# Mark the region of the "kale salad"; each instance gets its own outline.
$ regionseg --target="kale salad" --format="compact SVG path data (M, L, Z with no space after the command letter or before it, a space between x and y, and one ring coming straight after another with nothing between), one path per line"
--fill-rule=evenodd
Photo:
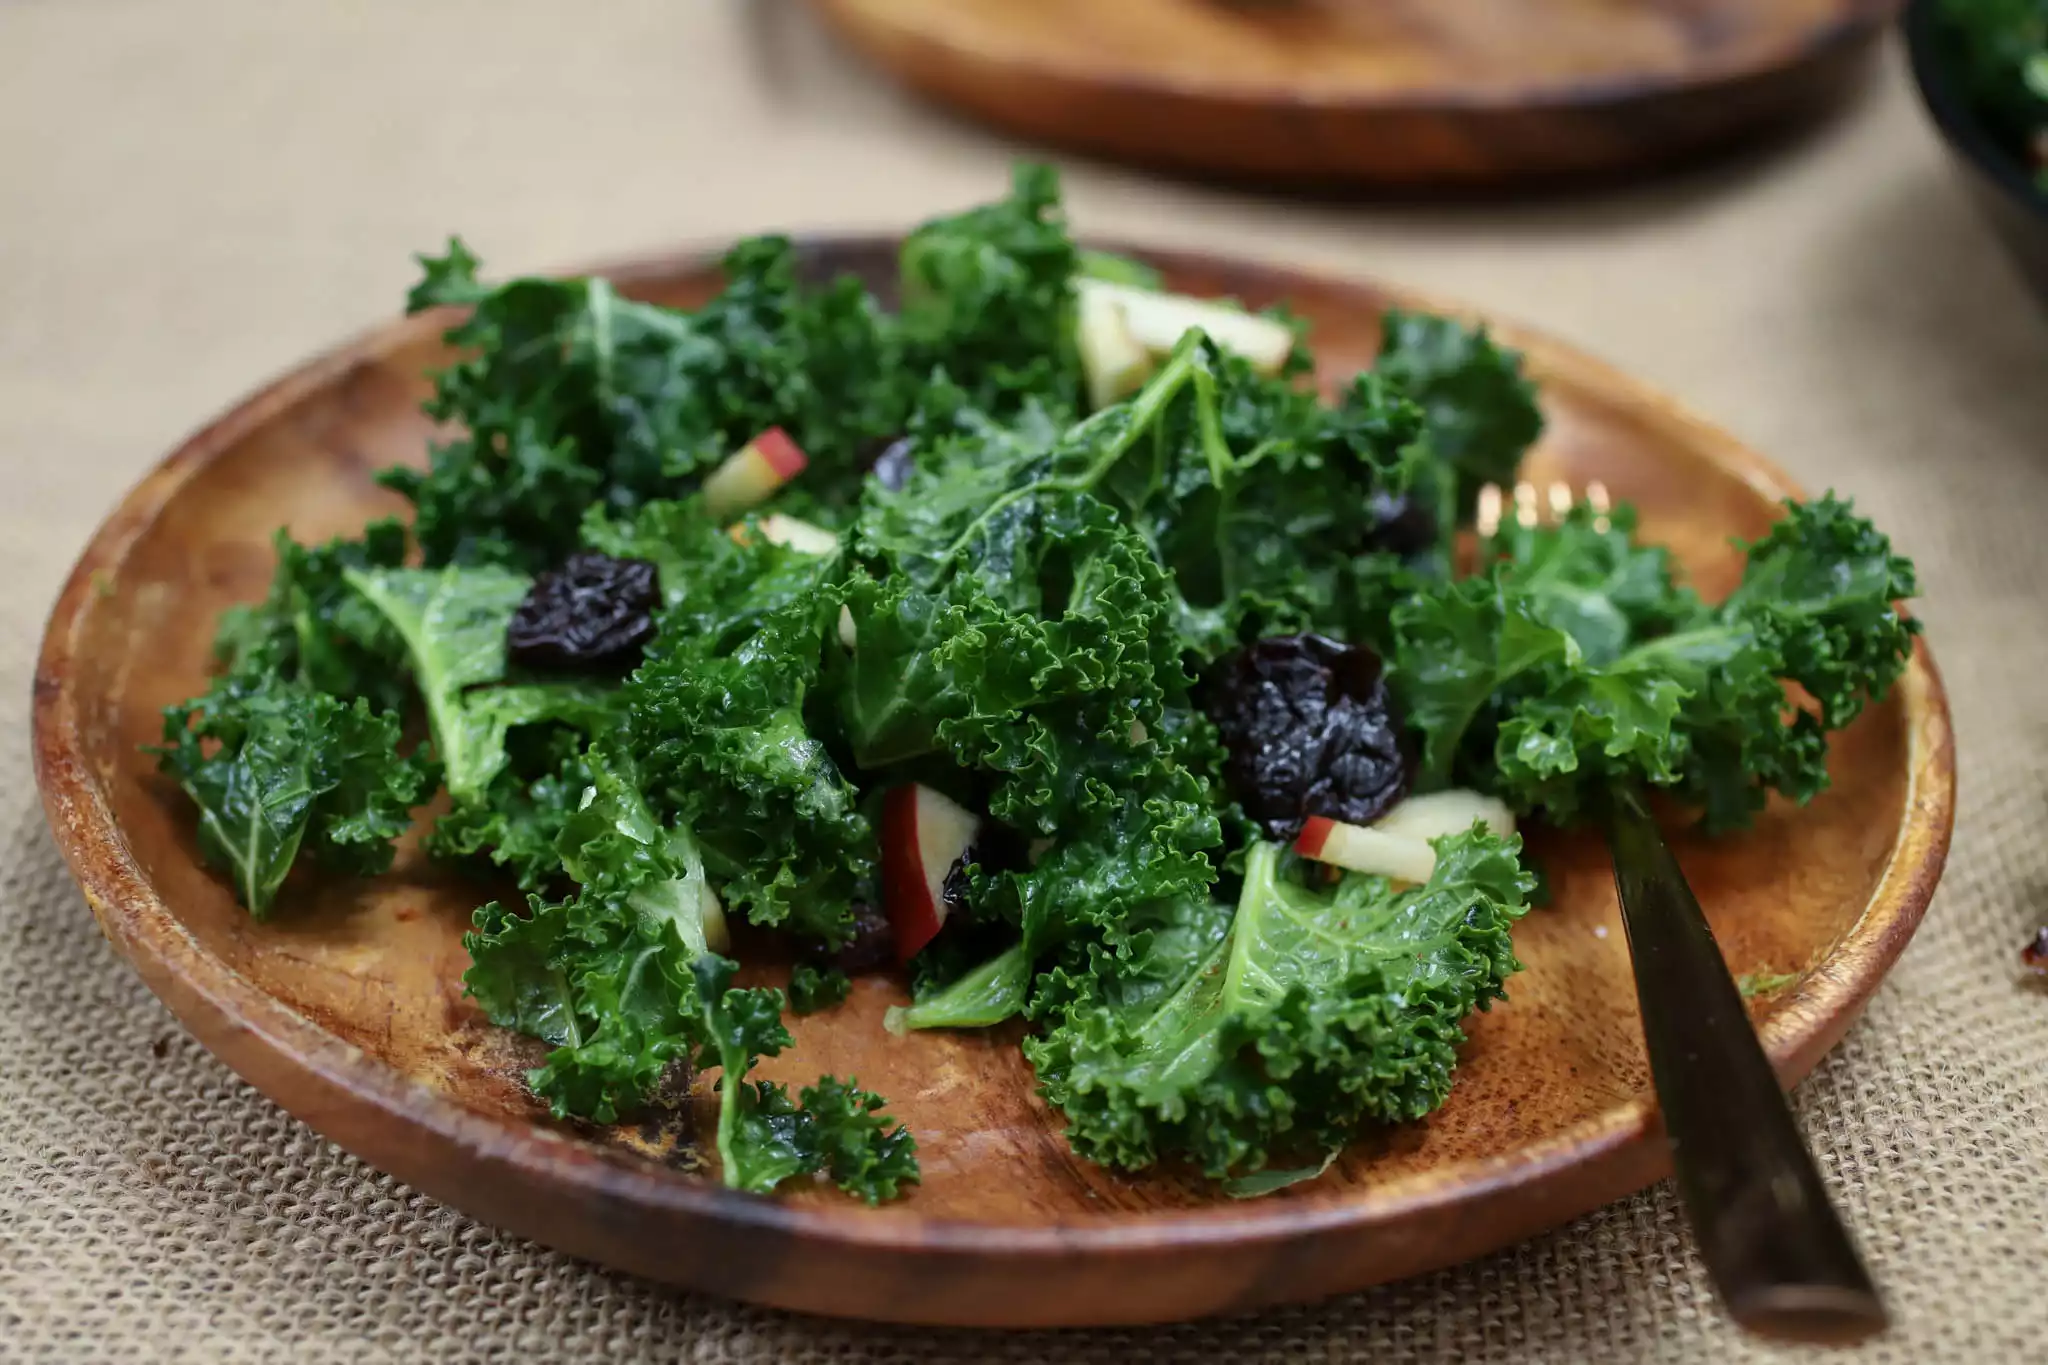
M1472 531L1481 488L1509 484L1543 422L1518 356L1459 320L1390 312L1374 367L1318 390L1304 329L1285 315L1168 294L1141 264L1075 246L1049 169L1022 166L1006 199L928 223L904 239L893 309L851 279L814 282L785 238L745 240L724 259L724 292L692 312L627 300L602 279L485 281L460 241L425 262L408 307L458 309L427 412L450 432L422 466L381 474L413 512L321 545L280 536L269 595L224 617L211 689L167 713L159 761L197 807L199 844L254 916L288 913L295 882L381 873L417 821L426 853L478 874L466 988L490 1020L547 1045L527 1082L561 1119L623 1122L690 1082L716 1101L715 1161L726 1185L762 1193L804 1176L880 1202L917 1179L915 1141L854 1078L823 1077L795 1094L750 1072L791 1044L784 1013L831 1008L855 973L896 973L891 1031L1012 1027L1078 1155L1128 1171L1174 1162L1257 1191L1326 1160L1365 1125L1420 1119L1446 1098L1468 1014L1504 997L1515 925L1537 892L1514 822L1585 822L1619 783L1655 787L1717 830L1743 827L1774 793L1803 802L1827 786L1827 737L1897 680L1912 649L1912 567L1840 500L1788 506L1725 601L1695 596L1622 505ZM787 991L734 984L740 960L795 962Z

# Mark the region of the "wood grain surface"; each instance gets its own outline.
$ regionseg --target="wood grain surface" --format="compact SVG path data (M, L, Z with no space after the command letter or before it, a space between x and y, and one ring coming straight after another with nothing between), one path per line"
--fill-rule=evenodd
M1147 164L1242 177L1399 185L1512 181L1638 168L1695 154L1820 111L1848 89L1898 0L1029 0L814 0L851 45L919 92L1028 138Z
M1645 1185L1665 1171L1609 868L1597 838L1538 834L1531 842L1555 898L1520 924L1510 1002L1474 1020L1450 1101L1428 1121L1365 1135L1325 1177L1262 1200L1233 1202L1180 1175L1117 1176L1075 1158L1038 1097L1012 1033L887 1035L880 1014L904 995L899 978L870 976L839 1009L793 1021L796 1049L764 1069L789 1080L849 1072L886 1095L919 1139L925 1182L900 1204L871 1211L824 1189L765 1199L724 1190L700 1168L701 1099L636 1126L585 1128L550 1123L521 1085L536 1046L490 1026L461 992L462 934L474 904L501 890L452 879L405 849L394 872L369 883L294 877L272 922L256 924L198 859L191 808L137 747L157 738L159 708L202 687L216 612L264 591L279 522L303 539L350 531L400 504L370 481L381 465L422 461L431 426L418 410L445 316L397 321L276 383L195 436L129 494L84 552L52 615L35 681L35 750L49 821L102 929L189 1029L250 1082L349 1151L482 1220L641 1275L766 1303L832 1314L929 1323L1076 1324L1162 1320L1319 1296L1452 1263L1531 1234ZM1942 868L1953 812L1953 745L1941 683L1923 646L1894 697L1837 739L1834 789L1803 811L1775 805L1751 834L1713 843L1680 832L1675 845L1735 972L1795 973L1796 983L1757 1004L1765 1046L1789 1083L1839 1038L1914 930ZM1642 508L1644 535L1671 545L1708 595L1730 587L1741 563L1728 538L1761 533L1790 484L1762 458L1616 371L1534 333L1503 327L1541 382L1550 428L1528 471L1536 479L1600 480ZM1384 306L1442 306L1403 292L1192 256L1152 254L1174 287L1265 304L1285 297L1313 324L1327 383L1369 362ZM695 255L610 271L628 293L674 303L699 302L715 288L715 269ZM893 247L871 239L806 247L812 268L886 275Z

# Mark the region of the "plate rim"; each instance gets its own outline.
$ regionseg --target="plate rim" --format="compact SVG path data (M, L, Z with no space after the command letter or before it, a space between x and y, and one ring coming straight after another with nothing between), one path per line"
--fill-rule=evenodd
M1821 22L1806 24L1793 39L1742 61L1729 58L1691 64L1675 75L1612 75L1574 84L1562 80L1505 91L1439 86L1369 95L1333 95L1321 89L1215 85L1133 68L1110 77L1073 66L1032 60L1000 59L947 35L874 15L869 0L812 0L836 36L872 55L871 36L885 25L898 42L916 42L981 70L1068 88L1114 88L1121 97L1187 101L1240 110L1290 108L1305 113L1349 113L1494 115L1567 111L1612 112L1644 101L1696 95L1855 54L1882 35L1911 0L1850 0L1851 9ZM880 63L894 73L895 62Z
M923 1256L969 1255L1023 1265L1052 1257L1139 1258L1216 1246L1244 1249L1362 1233L1486 1198L1533 1198L1553 1181L1611 1158L1623 1178L1586 1182L1599 1198L1568 1201L1577 1214L1653 1182L1667 1167L1651 1098L1640 1096L1529 1145L1328 1200L1224 1201L1198 1208L1106 1215L1099 1221L1020 1225L939 1217L904 1209L786 1204L622 1157L559 1130L470 1110L338 1038L241 977L197 942L147 880L88 765L72 679L77 640L98 605L100 574L120 563L182 488L243 436L350 371L443 329L451 313L438 310L376 325L264 385L194 432L132 486L92 535L52 606L33 677L32 744L38 785L54 839L105 935L200 1042L271 1100L367 1162L460 1209L472 1204L416 1172L436 1170L427 1142L574 1197L737 1230L861 1251ZM1803 1077L1845 1032L1919 926L1945 864L1955 813L1954 739L1944 689L1923 635L1898 690L1908 737L1908 783L1891 855L1863 912L1762 1023L1760 1037L1786 1084ZM1764 456L1649 385L1544 332L1487 317L1497 336L1534 352L1540 368L1656 411L1715 444L1717 461L1768 496L1798 496L1798 486ZM1136 248L1169 271L1233 271L1281 294L1307 284L1350 306L1380 308L1390 301L1472 317L1473 307L1365 278L1216 252ZM659 252L566 273L604 275L629 291L716 265L716 247ZM893 234L850 233L799 237L802 249L827 252L893 251ZM333 1107L344 1100L401 1127L393 1139ZM786 1292L749 1296L816 1310L808 1295ZM281 1077L314 1084L319 1103L284 1088ZM1292 1296L1283 1288L1265 1287L1258 1303ZM549 1242L545 1229L516 1229Z

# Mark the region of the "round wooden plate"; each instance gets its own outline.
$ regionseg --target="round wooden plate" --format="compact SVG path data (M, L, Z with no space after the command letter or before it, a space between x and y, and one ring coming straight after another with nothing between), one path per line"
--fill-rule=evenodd
M1639 167L1699 152L1819 110L1847 90L1899 0L1208 0L815 0L844 38L913 89L1031 139L1158 166L1262 179L1396 184L1501 181Z
M462 930L489 889L444 877L408 850L393 873L372 882L296 880L274 922L256 924L198 859L191 808L137 747L158 738L160 707L201 689L217 611L264 592L280 521L302 539L352 531L399 504L370 481L379 466L423 460L431 426L418 410L446 317L394 322L273 384L188 441L130 493L86 549L53 611L35 679L34 726L39 778L53 831L107 937L206 1046L277 1102L368 1162L481 1219L580 1255L662 1280L800 1310L924 1323L1087 1324L1169 1319L1323 1295L1452 1263L1521 1238L1642 1187L1665 1172L1611 875L1597 838L1550 836L1531 845L1550 877L1555 903L1522 921L1510 1002L1476 1018L1450 1101L1428 1121L1365 1136L1322 1179L1243 1203L1171 1173L1127 1178L1077 1160L1039 1099L1013 1033L889 1036L880 1017L903 987L885 975L862 980L838 1010L794 1021L797 1048L764 1069L785 1079L849 1073L886 1095L919 1139L925 1182L901 1203L873 1211L822 1189L769 1199L730 1192L690 1168L701 1103L647 1126L579 1130L549 1122L520 1084L534 1045L488 1025L462 994ZM1797 982L1758 1004L1764 1042L1787 1082L1807 1072L1842 1033L1913 932L1942 869L1952 818L1954 748L1936 669L1922 647L1894 697L1837 738L1834 790L1803 810L1773 808L1751 834L1715 843L1680 834L1675 844L1736 972L1797 973ZM1792 485L1763 459L1617 371L1536 334L1502 327L1542 383L1550 430L1529 469L1536 479L1600 480L1641 507L1646 536L1673 546L1706 593L1725 591L1740 570L1727 538L1760 534ZM1436 306L1400 291L1187 255L1155 255L1174 288L1263 304L1285 298L1313 323L1328 381L1369 362L1384 306ZM710 258L690 256L610 272L629 293L682 305L716 289ZM811 266L890 276L893 245L872 239L809 245Z

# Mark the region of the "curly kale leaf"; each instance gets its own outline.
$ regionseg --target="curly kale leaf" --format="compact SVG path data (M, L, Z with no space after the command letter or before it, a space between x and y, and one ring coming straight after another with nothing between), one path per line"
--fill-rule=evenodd
M300 545L281 529L274 538L277 564L267 596L261 603L230 608L221 618L214 650L223 673L236 677L285 676L343 700L365 698L381 709L396 709L408 698L405 679L396 665L403 659L403 643L382 617L352 589L345 574L402 565L408 544L404 527L393 518L370 523L359 538L337 538L317 546Z
M1827 787L1826 732L1848 724L1870 700L1884 697L1905 667L1917 627L1897 605L1916 590L1911 568L1866 521L1833 497L1797 506L1752 547L1742 583L1721 605L1710 609L1672 579L1663 553L1630 546L1625 508L1608 527L1583 509L1559 527L1509 530L1488 547L1494 563L1478 577L1418 595L1395 609L1392 678L1424 746L1420 786L1471 783L1562 823L1596 812L1614 782L1636 782L1667 789L1718 830L1747 825L1773 790L1802 803Z
M660 810L691 828L728 896L753 921L836 942L851 932L851 902L865 898L874 868L874 838L854 790L806 717L807 704L818 679L826 637L837 619L840 596L830 580L835 560L804 555L755 537L742 546L688 508L652 509L631 527L591 528L599 537L624 536L659 562L671 594L647 661L627 682L624 699L628 742Z
M879 1114L885 1101L851 1083L824 1076L793 1103L782 1085L745 1080L756 1056L775 1056L791 1041L780 1020L781 992L729 988L735 964L711 954L695 962L698 1065L721 1068L718 1144L727 1185L765 1193L792 1176L823 1171L843 1190L873 1204L896 1197L902 1185L918 1180L914 1137Z
M383 616L404 644L406 660L424 701L450 795L460 804L476 800L502 766L505 737L511 727L547 716L553 696L572 706L584 700L581 693L534 688L472 699L471 689L502 681L506 671L506 633L514 613L531 585L525 576L497 568L452 566L438 570L410 569L345 570L348 584Z
M851 991L851 980L843 970L830 966L822 968L812 963L800 963L792 971L788 993L790 1008L799 1015L806 1015L828 1009L843 1002Z
M672 1061L687 1055L693 1014L691 963L707 951L705 919L716 906L696 847L686 830L662 828L624 765L594 749L588 760L592 783L556 841L561 868L580 885L572 897L552 903L530 896L526 915L494 902L477 911L474 931L464 939L473 961L464 981L492 1021L542 1039L555 1049L528 1080L559 1116L611 1122L638 1110Z
M1253 638L1321 626L1363 638L1383 619L1387 584L1402 558L1374 542L1385 505L1410 496L1434 505L1447 482L1423 438L1422 410L1376 376L1359 375L1330 409L1286 380L1259 376L1240 358L1203 351L1192 355L1188 383L1165 399L1131 454L1107 470L1097 488L1145 539L1173 579L1177 626L1186 650L1206 662Z
M703 308L688 313L622 298L604 279L517 280L487 289L476 281L476 259L457 241L445 257L423 259L426 276L410 305L465 304L473 311L447 334L462 357L438 376L429 415L462 426L463 434L434 448L428 470L395 469L382 478L415 504L414 534L429 565L490 562L536 572L572 550L585 509L597 505L621 513L686 490L721 459L770 426L784 426L811 459L805 485L828 502L845 502L859 486L864 445L899 428L919 386L904 364L893 325L850 279L813 292L799 282L794 248L783 238L742 241L726 258L727 288Z
M827 675L849 743L864 770L880 771L935 755L982 784L990 816L1025 836L1050 841L1028 868L972 869L971 900L978 913L1018 925L1029 957L1075 934L1112 935L1132 908L1154 898L1204 890L1216 874L1208 852L1223 842L1213 794L1214 738L1187 705L1189 686L1168 578L1147 542L1093 492L1116 463L1140 448L1164 403L1204 365L1208 353L1191 341L1133 403L1104 410L1048 444L1012 443L982 453L949 449L897 494L873 493L856 533L855 571L842 588L855 644L832 652ZM996 1007L993 995L965 1011L937 1007L913 1018L983 1017ZM1016 1003L1015 972L1002 972L1002 1005Z
M375 711L363 697L349 703L281 677L224 677L206 695L166 709L159 767L176 779L200 809L199 839L206 857L229 874L238 898L258 919L268 915L280 885L302 850L328 869L369 876L388 869L393 859L392 841L408 828L410 809L425 800L433 789L434 766L419 755L400 755L400 724L394 713Z
M1064 416L1078 411L1082 385L1075 331L1076 299L1073 282L1080 260L1061 213L1058 175L1049 165L1019 164L1009 198L924 224L905 240L900 255L905 363L921 376L941 368L965 386L974 407L1004 416L1031 401Z
M781 1086L746 1078L758 1057L778 1055L791 1041L781 1022L782 992L730 986L735 965L707 948L706 919L716 905L694 839L681 827L662 827L627 764L597 749L591 755L592 788L558 840L565 872L580 884L575 897L553 904L534 897L525 916L494 903L478 910L475 930L464 939L473 959L464 981L493 1022L539 1037L553 1049L528 1081L558 1116L613 1122L641 1110L669 1068L679 1062L721 1071L718 1145L726 1184L767 1193L790 1176L823 1170L845 1189L875 1203L917 1178L912 1138L878 1116L880 1098L825 1077L794 1105Z
M507 737L508 761L477 800L453 807L439 817L422 841L422 848L434 858L458 864L481 858L509 872L523 891L539 892L561 878L561 862L555 843L592 780L583 753L588 742L580 731L552 724Z
M1522 375L1520 354L1497 346L1482 328L1473 328L1450 318L1391 309L1383 319L1381 349L1373 371L1423 407L1429 445L1456 473L1455 505L1459 516L1468 518L1482 484L1512 485L1522 456L1540 435L1543 423L1532 384Z
M1438 868L1427 885L1396 893L1386 879L1349 875L1333 889L1313 890L1289 878L1284 856L1274 844L1254 844L1235 908L1192 899L1158 907L1147 931L1122 960L1101 955L1055 973L1051 1026L1025 1045L1047 1098L1064 1112L1074 1148L1091 1160L1131 1169L1186 1157L1215 1177L1261 1169L1273 1160L1324 1151L1348 1141L1361 1123L1413 1120L1435 1109L1447 1094L1466 1015L1504 996L1503 982L1517 968L1508 931L1525 909L1531 881L1518 862L1519 843L1477 830L1437 842Z
M1383 614L1392 556L1371 553L1377 499L1404 495L1431 477L1419 410L1371 376L1357 381L1339 408L1327 410L1283 380L1263 378L1195 336L1184 341L1137 394L1061 431L1034 424L1003 432L972 410L931 434L909 482L899 492L871 491L858 527L862 555L884 560L922 588L953 577L969 576L999 599L1017 595L1011 581L1037 586L1046 576L1017 558L1039 544L1033 520L1062 499L1102 502L1167 573L1164 594L1182 650L1209 659L1260 631L1356 621L1362 626Z

